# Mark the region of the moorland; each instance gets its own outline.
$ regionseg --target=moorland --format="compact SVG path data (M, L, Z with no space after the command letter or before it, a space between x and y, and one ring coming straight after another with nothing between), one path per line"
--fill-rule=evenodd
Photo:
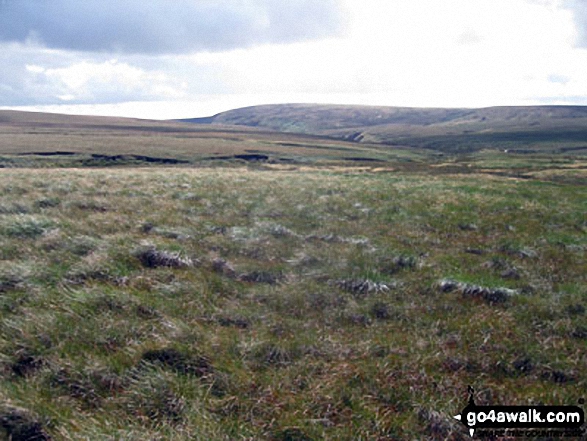
M286 105L242 109L195 121L157 121L0 111L0 432L9 439L106 440L319 440L470 439L464 426L452 418L467 404L467 385L474 387L477 404L577 404L587 390L587 154L586 109L573 107L466 109L409 109Z

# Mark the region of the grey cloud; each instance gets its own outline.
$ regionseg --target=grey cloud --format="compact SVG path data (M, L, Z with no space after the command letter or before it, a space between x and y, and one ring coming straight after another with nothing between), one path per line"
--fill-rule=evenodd
M94 52L149 53L153 54L227 50L268 43L287 43L336 35L343 27L343 16L337 0L127 0L0 0L0 41L36 42L51 48Z

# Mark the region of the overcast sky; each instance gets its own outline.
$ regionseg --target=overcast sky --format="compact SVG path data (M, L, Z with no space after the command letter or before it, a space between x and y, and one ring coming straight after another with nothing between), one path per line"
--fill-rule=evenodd
M498 105L555 104L587 104L587 0L122 0L0 0L0 107L71 113L130 116L148 118L173 118L206 116L233 108L259 104L293 102L386 105L394 106L479 107Z

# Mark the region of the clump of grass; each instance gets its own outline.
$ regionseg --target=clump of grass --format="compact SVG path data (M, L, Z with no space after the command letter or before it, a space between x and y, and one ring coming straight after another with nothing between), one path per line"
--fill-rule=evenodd
M493 270L503 279L518 280L521 278L520 271L516 267L506 260L498 257L494 257L493 259L484 263L482 267Z
M587 340L587 327L585 326L577 326L571 333L571 337L581 340Z
M298 348L292 346L284 343L263 342L254 346L246 355L247 359L253 362L254 367L263 369L269 367L284 367L293 363L301 354Z
M215 272L231 278L236 277L236 272L234 266L229 262L224 259L220 258L214 258L212 261L212 270Z
M404 255L398 255L390 259L390 261L385 262L383 267L382 272L386 274L394 274L402 270L413 269L417 267L418 263L418 258L414 256Z
M20 215L10 218L0 228L3 230L4 234L10 237L21 238L36 238L46 233L51 228L54 226L53 222L48 219L29 215Z
M322 235L313 234L307 235L304 239L311 242L314 241L330 243L342 243L346 244L363 246L367 246L371 243L368 238L352 237L345 237L330 233L332 234L320 234Z
M71 266L65 275L65 278L67 282L75 284L82 284L87 281L110 281L114 279L112 272L111 262L108 255L104 253L96 252L98 253L90 253L83 257L83 259Z
M273 430L270 436L270 441L312 441L316 439L305 433L303 429L296 427L288 427L286 428Z
M466 358L456 357L447 357L443 362L443 368L452 373L456 372L463 371L471 373L477 373L480 369L477 363Z
M82 235L73 237L67 245L67 249L71 251L74 254L80 256L85 256L98 249L99 245L99 240L90 236Z
M223 314L216 317L215 319L221 326L226 327L233 327L241 329L246 329L251 326L251 322L248 318L238 315L234 316Z
M193 261L188 257L183 256L178 252L170 252L156 249L156 246L146 246L134 251L133 255L139 259L143 266L150 268L164 267L177 268L183 268L193 266Z
M363 296L370 294L390 291L393 285L389 283L377 282L367 279L339 279L341 280L330 281L331 284L356 295Z
M119 380L114 380L107 385L100 385L92 375L88 375L84 372L73 371L69 368L60 368L51 374L49 383L53 389L59 389L65 394L78 400L89 408L95 408L100 406L103 399L114 391L115 387L112 386Z
M431 439L438 439L458 441L464 441L471 438L464 434L464 429L452 418L437 411L432 409L421 408L418 412L418 417L425 427L425 431Z
M99 212L104 213L110 210L109 206L106 202L90 199L88 200L78 200L71 202L71 206L76 208L80 210L87 211Z
M270 272L270 271L255 270L238 275L238 280L245 282L260 283L268 284L273 285L277 284L282 278L282 274Z
M494 288L486 287L457 281L449 279L443 279L438 284L439 289L443 292L457 291L462 293L463 297L478 298L483 300L490 304L498 304L507 302L512 297L518 294L517 290L502 287Z
M160 236L166 238L171 239L175 239L181 241L185 241L190 238L190 233L173 229L157 227L151 222L147 221L142 223L139 227L140 231L146 234L152 234Z
M405 269L412 269L417 267L418 263L418 258L411 256L399 255L401 256L395 256L391 261L391 266L389 269L393 271L399 271Z
M128 393L125 402L125 407L128 413L148 425L157 426L164 424L178 425L186 418L187 401L175 391L170 379L162 373L156 371L147 375L133 380L132 388Z
M378 320L389 320L393 318L395 314L393 310L390 305L384 302L379 302L374 303L371 307L370 312L373 317Z
M14 355L14 359L10 365L10 369L16 376L23 377L27 377L33 374L43 367L46 363L43 357L31 351L27 348L20 348Z
M314 291L304 292L304 300L310 310L328 312L335 311L346 306L349 300L348 296L340 294L334 291L318 290L320 291Z
M569 305L565 308L565 312L569 315L572 316L585 315L586 311L586 309L584 305L579 303L574 303L576 304Z
M193 375L197 377L203 377L215 372L208 358L202 356L187 354L174 348L163 348L161 349L155 349L144 352L141 358L145 362L163 367L184 375Z
M264 224L258 225L263 229L269 234L275 238L292 237L300 237L297 233L286 227L282 225L278 224L270 223L266 223L268 224Z
M42 209L45 209L57 207L61 204L61 202L60 198L54 197L50 197L48 198L42 198L35 201L35 207Z
M516 290L505 288L491 288L475 285L468 285L462 288L462 292L464 297L480 298L490 304L504 303L508 301L512 296L517 294Z
M4 429L7 440L14 441L49 441L53 438L46 431L44 422L36 418L27 410L18 408L7 407L0 409L0 426Z
M521 357L513 361L512 365L515 371L521 375L527 375L534 371L535 368L535 364L530 357Z
M17 288L21 285L24 280L23 277L13 273L9 273L7 274L0 274L0 293L4 293Z
M30 213L31 209L28 207L19 203L0 203L0 214L6 215L7 214L19 214L21 215Z
M529 247L520 246L515 243L508 241L499 247L499 251L500 251L511 256L515 256L524 259L533 259L538 257L537 251Z
M338 318L338 320L342 325L349 326L353 326L366 327L372 324L372 319L366 314L352 309L343 311Z
M551 381L554 383L561 384L572 383L576 382L577 378L575 373L571 372L566 372L562 370L558 369L547 368L542 371L541 376L543 380Z

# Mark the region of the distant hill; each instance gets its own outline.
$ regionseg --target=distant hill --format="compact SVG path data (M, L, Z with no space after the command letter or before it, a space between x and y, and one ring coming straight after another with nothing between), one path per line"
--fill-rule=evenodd
M360 144L331 137L281 132L273 130L236 125L210 124L189 124L173 121L162 121L126 118L66 115L45 113L0 110L0 167L73 166L96 166L162 164L206 164L222 162L264 162L289 164L296 163L336 162L341 163L381 163L399 158L412 160L425 159L431 152L414 149L391 149L378 144Z
M181 120L185 122L213 125L217 124L260 128L270 130L324 136L356 142L408 146L454 153L463 153L487 149L498 149L524 152L575 153L587 153L587 106L537 106L495 107L476 109L458 108L454 109L296 104L283 104L248 107L220 113L211 117Z

